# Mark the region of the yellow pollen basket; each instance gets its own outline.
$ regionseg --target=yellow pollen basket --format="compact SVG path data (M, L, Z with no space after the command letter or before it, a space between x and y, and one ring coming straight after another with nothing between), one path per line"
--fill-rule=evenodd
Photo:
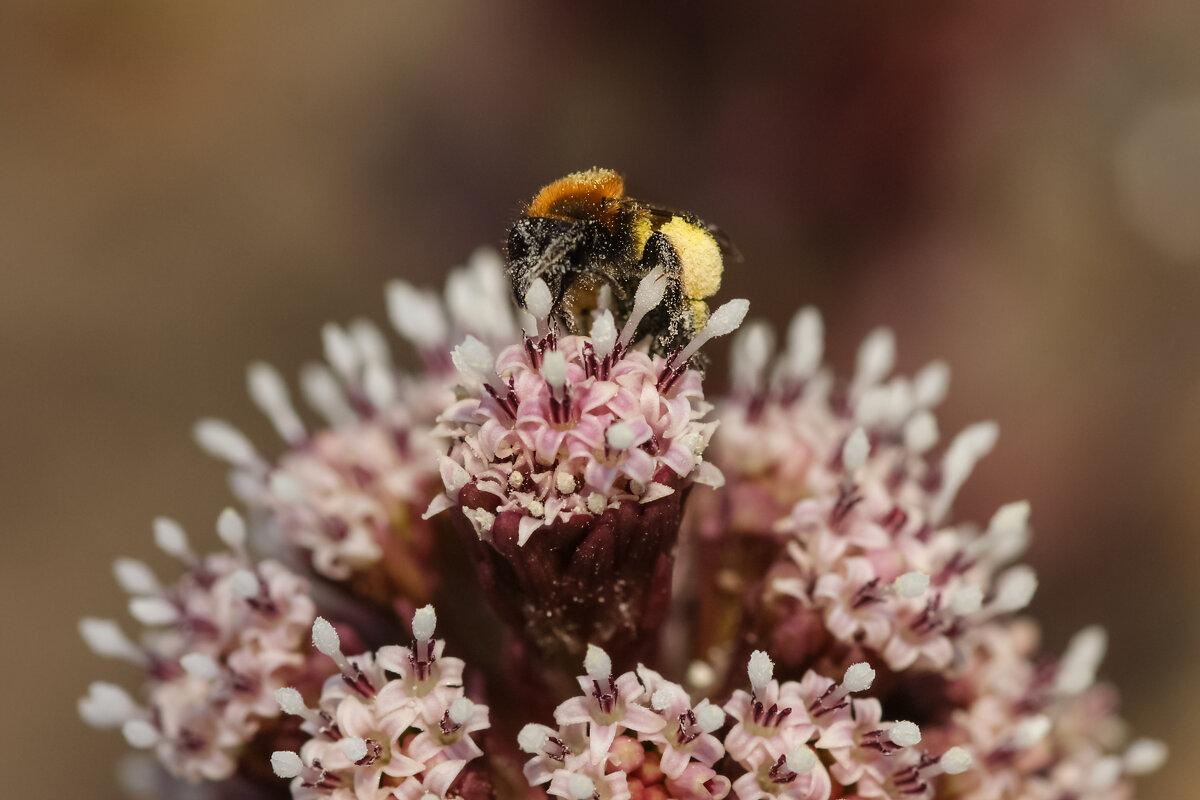
M679 217L674 217L660 228L675 249L679 257L681 266L681 290L686 298L696 300L711 296L719 290L723 271L723 258L717 241L709 231Z

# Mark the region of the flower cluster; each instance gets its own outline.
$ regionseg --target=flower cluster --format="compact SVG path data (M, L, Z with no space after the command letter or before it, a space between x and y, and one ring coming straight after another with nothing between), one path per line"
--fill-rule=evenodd
M984 529L949 521L952 501L977 462L994 447L998 429L994 423L976 423L957 435L936 460L927 457L939 438L933 409L946 394L948 370L942 362L932 362L913 378L889 377L896 355L891 331L877 329L862 343L854 378L843 386L821 367L822 323L814 309L804 309L793 319L786 350L772 363L770 329L755 324L743 331L735 345L733 395L720 406L724 426L714 441L714 458L729 478L728 499L693 525L698 540L714 540L713 553L697 584L732 585L739 588L732 601L717 594L699 599L709 605L702 617L752 632L792 672L864 658L888 672L885 703L940 687L921 721L930 738L978 756L971 770L937 795L974 797L1109 797L1104 791L1128 792L1122 780L1157 766L1163 752L1157 743L1134 742L1126 756L1117 755L1124 738L1109 691L1093 684L1103 649L1103 631L1095 627L1084 632L1059 663L1040 666L1030 625L1012 617L1028 605L1038 585L1034 570L1025 565L1011 565L1028 546L1030 506L1024 501L1003 505ZM723 648L712 646L711 634L699 633L695 648L716 664L730 664L739 639L726 636ZM746 548L757 556L718 567L728 574L704 575L712 560Z
M714 766L725 754L724 746L713 734L725 725L725 712L705 699L693 705L685 689L640 664L636 671L614 675L610 657L603 649L590 645L584 663L586 673L577 679L583 694L563 701L553 713L557 729L533 722L523 728L518 738L520 748L531 756L524 766L524 774L531 787L546 786L548 793L568 800L623 800L652 797L685 800L721 800L729 793L730 781L716 772Z
M724 738L729 754L746 772L732 785L740 800L781 797L791 800L825 800L833 795L835 783L840 789L852 787L863 797L926 797L933 778L943 773L962 774L971 764L971 757L961 748L953 747L936 757L916 748L923 738L919 727L911 721L882 722L882 707L876 699L850 697L871 688L876 673L866 661L850 665L839 683L809 669L800 681L775 681L773 662L763 650L752 653L747 669L752 692L736 690L725 708L737 722Z
M249 393L290 449L273 462L259 454L246 437L224 420L206 419L197 424L194 434L204 450L232 464L231 483L236 493L270 529L271 540L308 554L313 569L324 577L341 581L351 579L357 591L386 604L399 595L416 606L432 597L436 576L430 566L435 533L419 517L439 488L436 472L429 468L438 459L431 431L437 416L454 399L449 387L449 350L467 334L500 346L517 340L518 333L498 253L482 249L446 280L445 300L398 280L387 286L388 311L394 327L420 356L425 370L412 375L398 371L385 337L373 323L361 318L344 327L330 322L322 331L326 364L307 364L299 382L306 401L331 427L310 433L294 407L285 380L267 363L252 364L247 374Z
M388 289L390 320L424 363L415 374L397 370L382 332L364 321L324 329L327 365L305 368L301 388L328 428L309 428L274 369L256 364L249 372L250 394L287 443L282 455L268 459L228 423L206 419L195 430L202 447L232 464L231 482L251 522L227 509L216 526L229 551L198 557L177 524L157 520L154 539L187 568L179 582L166 586L142 563L120 558L115 571L145 632L135 643L110 620L85 619L81 634L96 653L129 661L144 674L141 699L112 684L94 683L79 710L90 724L117 728L177 778L255 797L290 795L301 800L482 800L553 795L564 800L831 800L838 798L1017 800L1127 800L1135 777L1158 768L1167 754L1159 741L1127 739L1113 690L1096 680L1107 641L1100 627L1084 628L1058 659L1041 655L1036 625L1019 616L1038 588L1035 572L1019 561L1030 537L1030 505L1008 502L982 527L953 517L956 493L998 438L994 422L969 426L941 449L935 410L947 392L949 370L935 361L912 377L893 377L895 341L883 328L867 336L849 382L823 366L823 322L812 308L795 316L778 356L768 326L743 322L749 304L737 299L718 307L688 341L654 352L670 277L660 266L623 288L620 308L604 300L567 334L547 283L535 276L514 306L498 255L479 254L451 276L443 298L398 282ZM734 330L732 389L725 398L706 394L698 350ZM451 641L480 668L470 675L435 634L434 597ZM277 561L255 561L247 551L252 544L321 578L313 586Z
M245 523L237 513L228 508L219 518L216 529L229 550L201 557L194 553L181 526L167 518L154 520L154 538L160 549L183 562L187 572L173 585L162 585L147 564L123 557L113 564L117 580L130 596L129 612L146 630L137 642L126 636L114 620L84 618L79 625L83 638L97 654L130 662L144 673L145 705L117 685L96 682L78 705L84 720L99 728L121 728L131 746L152 749L170 774L191 780L220 780L235 774L242 751L255 736L270 729L279 712L272 693L287 683L306 684L323 679L327 671L308 662L300 647L316 613L305 581L274 561L255 562L247 555Z
M717 423L700 421L710 408L703 400L700 374L687 365L703 341L735 329L746 312L746 303L735 301L714 314L704 333L673 358L652 357L631 347L640 320L660 303L667 284L659 270L641 281L633 314L618 333L611 311L599 313L588 336L558 336L548 327L552 300L548 286L538 278L526 296L526 306L537 320L538 332L494 356L486 345L471 336L453 351L453 360L467 384L463 396L442 414L437 434L452 442L449 454L441 459L441 471L446 490L429 509L430 515L458 504L461 490L469 484L479 493L496 498L485 506L460 503L480 538L492 539L497 515L509 513L517 520L517 545L523 547L535 532L578 514L599 515L625 501L647 504L673 493L683 482L722 483L720 473L702 458Z
M683 494L694 482L719 487L724 478L702 457L717 423L701 421L711 408L703 399L700 374L688 364L704 342L738 328L749 304L735 299L719 308L687 346L663 358L633 348L640 322L662 302L668 280L659 268L640 281L631 314L618 331L612 312L604 309L594 318L589 335L558 336L551 325L552 297L544 280L534 280L524 300L534 324L521 343L508 346L497 356L471 336L451 354L461 376L460 398L441 415L436 433L449 444L439 466L446 491L432 502L427 517L458 507L484 547L474 547L489 593L542 652L577 656L590 640L619 648L632 639L643 640L658 627L667 593Z
M413 647L385 646L376 652L346 657L337 631L326 619L318 618L312 628L312 644L335 664L339 672L326 681L315 709L307 706L301 692L289 686L275 692L281 709L304 720L301 728L311 736L299 751L275 750L270 759L278 777L290 779L294 798L330 798L363 800L447 798L457 781L457 797L487 796L487 783L460 781L465 766L483 754L471 735L489 728L488 707L469 700L462 688L463 661L443 656L444 641L433 637L437 617L431 605L419 609L412 619Z

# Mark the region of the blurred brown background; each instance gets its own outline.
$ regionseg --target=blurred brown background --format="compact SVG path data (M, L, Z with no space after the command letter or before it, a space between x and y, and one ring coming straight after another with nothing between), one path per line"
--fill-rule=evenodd
M1200 738L1195 580L1200 526L1200 8L1189 0L1127 2L675 3L649 9L641 3L293 3L8 0L0 9L0 404L4 727L5 796L115 798L112 771L121 736L84 729L74 701L92 679L122 680L125 670L88 655L74 632L77 616L123 614L107 565L122 552L152 559L148 522L161 512L179 517L205 546L226 494L222 469L190 444L191 421L212 413L235 421L262 443L272 439L244 395L244 364L263 357L291 372L319 352L319 323L363 314L383 320L382 283L393 275L434 283L479 243L498 243L521 203L544 181L597 163L624 171L633 194L695 211L726 228L746 256L725 287L780 324L803 301L824 309L836 362L848 370L859 338L877 323L897 329L904 369L942 355L954 366L954 389L941 417L948 432L981 417L1001 422L1001 446L977 471L958 509L983 520L1003 501L1030 498L1038 538L1030 556L1043 580L1035 608L1055 649L1082 624L1106 622L1113 644L1103 673L1121 684L1134 730L1171 741L1176 759L1142 786L1144 796L1193 797L1200 767L1187 748Z

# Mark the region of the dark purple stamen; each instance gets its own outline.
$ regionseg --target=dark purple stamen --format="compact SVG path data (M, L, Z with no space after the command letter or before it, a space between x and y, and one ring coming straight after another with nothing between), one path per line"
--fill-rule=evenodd
M790 707L779 708L777 704L773 704L768 708L753 694L751 703L753 720L757 724L764 727L779 727L792 712Z
M353 671L349 674L343 671L342 675L343 681L352 689L357 692L366 699L371 699L376 695L376 691L374 687L363 672L357 665L349 664L349 669Z
M204 751L208 745L208 740L189 728L181 728L175 741L177 749L184 753L195 755Z
M836 530L840 528L843 522L851 510L864 499L858 492L857 486L841 486L839 490L839 496L830 512L829 521L830 527Z
M249 695L258 695L261 686L261 682L257 678L234 671L231 668L228 672L229 685L234 694Z
M881 526L895 535L899 534L908 520L908 514L898 506L894 506L879 522Z
M341 777L336 774L327 772L323 767L320 760L314 758L303 776L302 786L309 788L332 790L338 788L342 782Z
M797 778L797 774L786 767L786 763L787 759L786 755L781 755L769 771L769 776L770 780L777 784L784 784L792 782Z
M657 389L661 394L665 394L670 391L681 376L686 372L688 368L687 364L674 365L674 361L678 355L678 350L668 356L664 364L657 383Z
M599 681L593 680L594 688L592 693L598 704L601 712L608 715L614 711L619 696L614 677L610 676L608 679L608 691L606 692L601 689Z
M839 685L832 685L819 697L809 706L810 715L819 717L837 710L844 708L848 705L847 694L838 695ZM826 702L833 702L833 704L826 706Z
M331 715L325 711L318 711L317 715L321 722L318 733L333 741L337 741L343 738L339 728Z
M943 595L936 593L927 603L920 615L913 620L909 627L915 633L924 634L931 633L944 623L939 614Z
M571 755L571 751L564 741L556 736L550 735L547 739L548 745L553 745L558 749L552 752L547 748L546 755L550 758L557 761L563 762L568 755Z
M431 646L432 640L421 641L417 640L414 650L409 654L409 662L414 671L417 682L423 682L429 678L432 672L436 657Z
M678 719L679 725L676 735L678 745L685 745L693 741L700 735L701 731L698 727L694 710L688 709L687 711L680 714Z
M880 578L873 578L858 589L853 596L851 603L851 608L858 609L872 603L881 602L882 598L877 592L878 586L880 582Z
M571 397L565 385L561 388L562 397L561 401L556 395L556 391L553 386L548 385L550 389L550 396L549 400L550 410L550 418L552 423L561 425L569 421L571 413Z
M448 708L439 722L439 728L444 736L448 736L461 729L463 725L456 723L450 719Z
M963 574L976 564L976 560L966 556L964 552L960 551L953 555L932 579L933 585L939 586L943 586L954 576Z
M503 397L497 391L489 382L483 386L488 393L508 416L514 420L517 416L518 402L512 377L506 384L507 392Z
M888 731L881 729L877 729L863 735L860 739L859 743L861 747L875 750L885 756L890 755L903 749L892 741L888 735Z
M370 738L364 739L367 747L367 754L354 763L358 766L370 766L378 760L382 754L382 747L379 742Z
M900 793L907 796L922 796L928 791L928 784L921 778L920 771L937 762L927 754L922 754L918 764L910 766L892 776L892 783Z
M322 529L326 537L335 542L340 542L346 539L349 533L349 527L347 522L339 516L329 516L324 519L322 525Z
M245 602L256 612L264 616L271 617L278 616L280 612L278 606L270 596L266 583L259 574L255 571L255 577L258 583L259 589L259 593L252 597L248 597L244 598Z

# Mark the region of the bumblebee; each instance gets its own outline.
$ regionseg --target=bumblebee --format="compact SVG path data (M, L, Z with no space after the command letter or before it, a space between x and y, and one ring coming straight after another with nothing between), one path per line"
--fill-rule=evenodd
M569 333L586 333L594 312L608 307L620 326L631 311L634 295L641 277L660 265L670 280L662 304L642 321L638 334L652 337L652 347L662 353L677 347L703 326L708 314L707 299L719 289L726 256L734 253L718 230L690 214L662 209L625 196L623 178L613 170L595 168L566 176L541 189L509 232L507 243L507 271L519 304L533 281L541 277L551 289L555 315Z

